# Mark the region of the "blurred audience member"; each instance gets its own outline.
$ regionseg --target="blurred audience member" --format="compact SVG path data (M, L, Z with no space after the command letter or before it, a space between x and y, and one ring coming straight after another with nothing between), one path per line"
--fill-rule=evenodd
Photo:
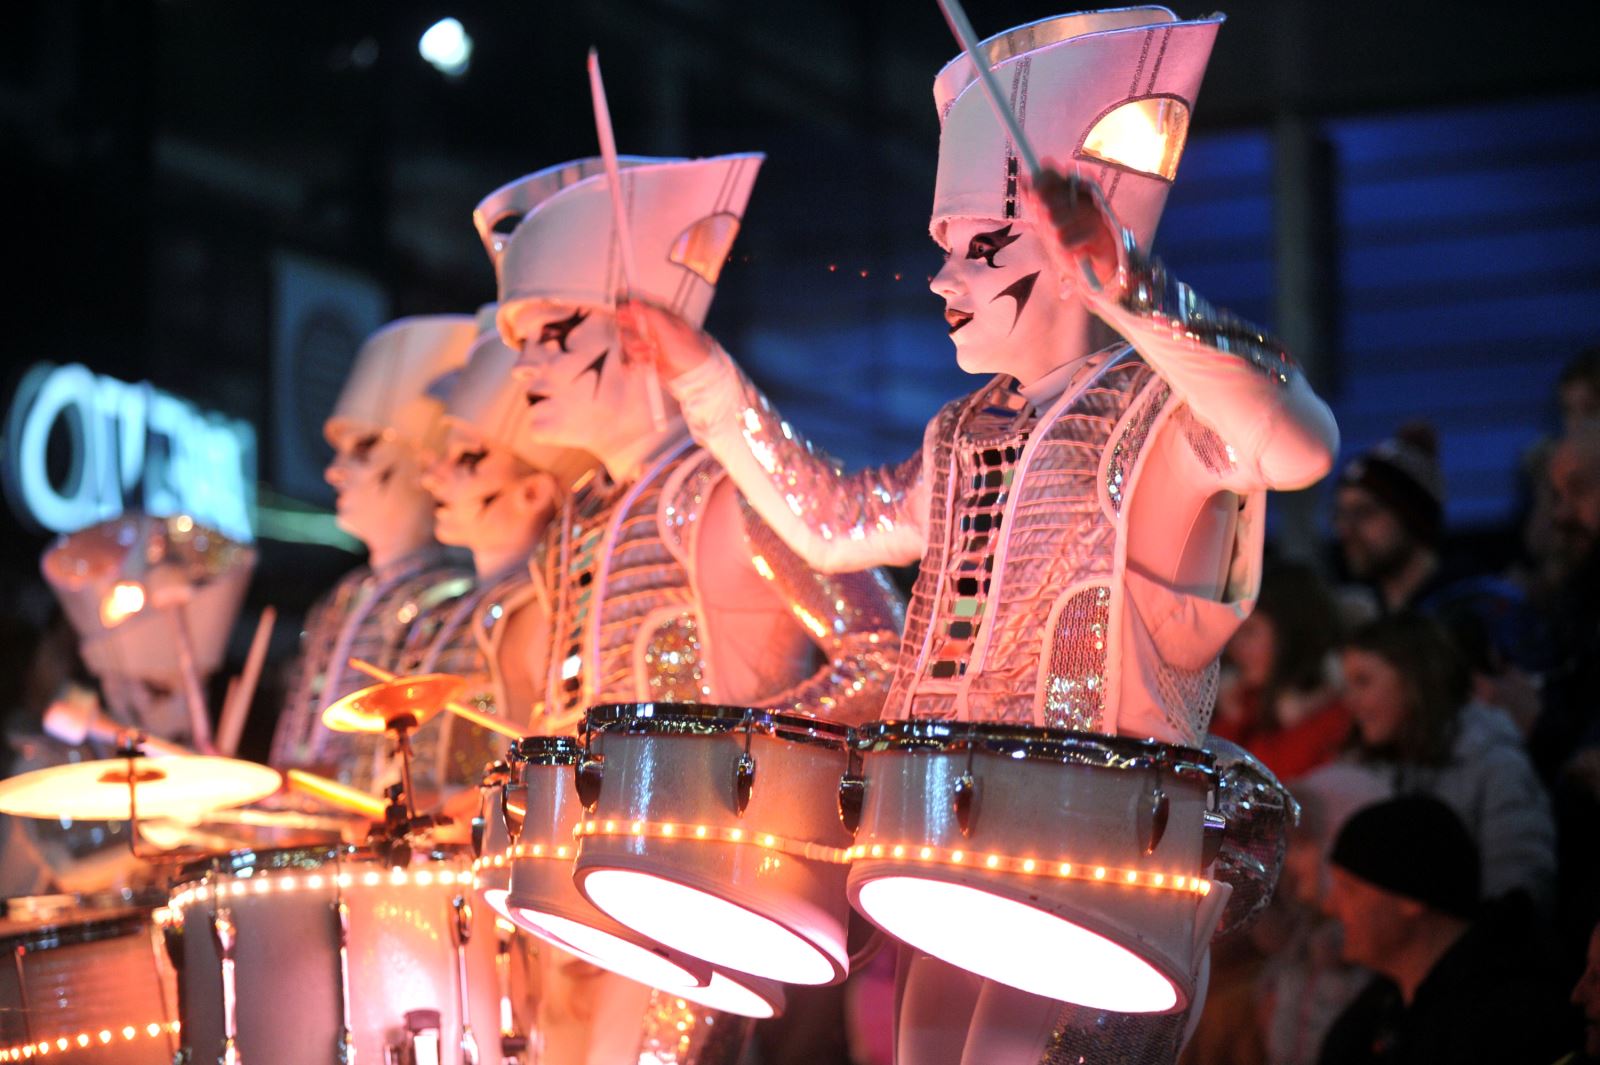
M1354 811L1387 798L1387 787L1372 776L1349 765L1333 763L1301 779L1292 788L1302 807L1301 820L1290 839L1282 877L1270 907L1250 930L1250 938L1266 958L1257 986L1265 1060L1273 1065L1314 1065L1330 1025L1372 978L1370 970L1342 960L1340 925L1323 910L1328 878L1328 856L1337 832Z
M1570 1002L1579 1008L1583 1018L1583 1038L1582 1049L1562 1059L1558 1065L1578 1065L1584 1063L1600 1062L1600 924L1596 924L1589 936L1584 968L1570 995Z
M1220 692L1211 732L1245 746L1281 779L1289 782L1333 758L1343 746L1350 732L1350 716L1338 697L1335 652L1339 645L1338 613L1331 594L1311 567L1280 562L1267 570L1255 612L1241 625L1223 653L1231 675Z
M1415 423L1403 426L1395 435L1352 460L1340 474L1335 501L1334 529L1348 574L1371 589L1382 612L1393 612L1419 605L1447 579L1442 571L1440 549L1443 537L1445 492L1436 432L1429 424Z
M1569 433L1584 421L1600 417L1600 344L1581 351L1562 368L1557 383L1557 398L1560 410L1563 433Z
M1334 843L1328 909L1343 927L1343 958L1379 973L1332 1025L1320 1056L1321 1065L1375 1065L1379 1063L1549 1065L1567 1044L1561 989L1550 982L1550 961L1540 953L1529 906L1520 898L1485 907L1480 904L1479 854L1467 829L1448 805L1428 796L1406 796L1370 806L1350 818Z
M1388 783L1395 794L1427 793L1447 802L1467 824L1483 857L1482 883L1487 898L1522 889L1541 904L1553 897L1556 866L1555 831L1548 798L1523 747L1520 734L1506 713L1470 699L1470 673L1446 633L1437 622L1414 613L1385 616L1354 633L1343 653L1344 700L1355 722L1354 746L1347 759Z

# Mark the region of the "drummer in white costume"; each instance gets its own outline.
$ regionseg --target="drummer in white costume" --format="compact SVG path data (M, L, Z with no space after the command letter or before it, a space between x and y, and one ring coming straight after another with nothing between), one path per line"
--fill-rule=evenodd
M630 351L653 352L697 439L724 464L753 507L808 562L829 572L920 561L900 663L883 717L937 717L1078 729L1199 746L1214 702L1218 653L1252 607L1259 580L1266 490L1304 488L1328 472L1338 445L1334 418L1274 340L1171 280L1147 251L1183 148L1190 113L1221 16L1185 23L1160 7L1066 15L1010 30L983 44L1035 150L1069 164L1081 182L1048 181L1045 192L1069 248L1055 238L965 55L945 66L933 86L942 128L931 233L949 257L930 287L943 299L959 366L994 378L973 394L948 404L929 424L920 451L902 464L845 476L812 449L711 340L667 310L636 304L623 313ZM1084 1010L1006 989L921 956L903 975L897 1054L902 1063L1172 1060L1183 1031L1183 1015L1137 1016ZM1261 903L1276 869L1242 876L1225 927ZM1245 755L1220 757L1224 771L1254 772Z
M853 722L876 716L896 662L902 606L885 578L874 571L830 578L801 563L744 503L715 460L695 445L670 398L660 421L652 417L650 368L623 363L613 308L621 280L610 198L597 159L550 168L498 191L481 204L476 219L487 241L509 230L500 264L500 328L507 344L522 353L517 372L526 394L529 433L545 444L585 449L602 461L604 476L575 496L552 528L541 581L552 617L546 713L575 721L596 703L660 700L772 707ZM700 160L623 160L623 183L640 271L634 290L698 325L705 317L759 166L758 155L734 155ZM712 1031L665 996L647 1011L644 995L626 1001L627 983L606 979L596 1017L587 1062L651 1060L736 1061L739 1040L700 1041ZM647 1015L642 1046L637 1021Z
M398 662L401 674L448 673L468 678L464 701L533 734L546 731L534 711L543 698L543 660L529 653L539 653L548 623L530 577L530 558L572 484L594 471L595 459L580 451L531 444L525 429L525 400L511 373L517 355L500 341L491 304L479 312L479 334L465 366L435 383L434 391L443 397L446 437L422 475L421 484L434 499L434 532L440 543L469 551L477 580L472 590L433 615L432 624L415 626ZM485 764L504 755L505 739L446 714L431 719L413 736L413 779L420 791L458 791L469 787L472 804Z
M423 459L443 436L442 403L428 391L439 378L463 366L477 333L471 315L409 317L390 324L365 341L324 430L336 454L325 475L336 492L336 517L341 528L363 542L368 551L368 562L347 574L310 609L302 635L301 654L276 728L272 749L273 766L313 768L356 787L372 788L385 759L386 737L333 732L321 726L321 711L337 699L373 682L347 663L352 656L394 671L400 651L415 628L427 628L441 610L472 587L471 575L437 543L433 534L433 499L420 486Z

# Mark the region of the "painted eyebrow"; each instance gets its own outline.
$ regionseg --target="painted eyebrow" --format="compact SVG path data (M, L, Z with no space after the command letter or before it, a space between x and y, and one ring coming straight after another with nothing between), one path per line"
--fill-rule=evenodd
M540 330L538 340L540 344L556 343L563 353L569 352L568 339L571 332L589 316L587 311L577 310L570 316L544 323Z
M1014 224L1009 223L1000 228L976 234L970 239L965 258L970 259L983 259L990 268L998 268L994 260L996 255L1010 245L1020 239L1020 234L1013 233Z

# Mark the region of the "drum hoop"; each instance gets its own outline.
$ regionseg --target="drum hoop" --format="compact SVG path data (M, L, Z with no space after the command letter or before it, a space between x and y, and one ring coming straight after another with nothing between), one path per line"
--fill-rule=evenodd
M581 756L582 749L576 738L568 736L529 736L513 742L510 751L509 760L513 766L552 766L575 765Z
M860 753L904 752L983 753L1030 760L1120 770L1158 769L1180 776L1192 776L1213 787L1218 777L1213 756L1204 750L1151 741L1071 730L940 719L912 719L869 723L856 728L853 743Z
M708 704L667 703L601 704L589 710L585 727L600 735L725 735L742 731L748 723L751 732L793 742L822 746L843 751L852 741L854 730L848 725L784 711Z
M129 911L124 913L96 917L88 920L67 922L57 919L30 929L0 937L0 951L11 953L21 950L26 953L121 938L141 933L151 925L149 911Z
M216 876L236 876L248 868L253 873L284 872L297 870L316 871L345 862L388 866L385 856L370 846L346 844L269 849L243 849L217 854L185 866L173 883L173 892ZM441 861L454 858L470 863L470 857L462 849L434 847L426 850L419 844L416 855Z

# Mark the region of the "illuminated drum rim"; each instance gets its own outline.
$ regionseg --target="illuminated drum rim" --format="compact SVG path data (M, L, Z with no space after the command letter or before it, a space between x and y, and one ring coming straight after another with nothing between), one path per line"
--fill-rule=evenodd
M698 736L741 735L746 731L794 742L820 745L841 750L847 746L854 732L850 726L797 713L721 705L657 702L597 705L588 711L584 728L597 735L665 735Z
M780 1015L786 1006L786 997L780 982L766 980L746 974L714 969L708 983L703 987L666 989L678 997L706 1007L756 1019L766 1019Z
M866 723L854 729L853 746L864 754L895 752L972 753L1120 770L1156 769L1197 779L1209 786L1215 786L1218 776L1213 755L1204 750L1145 740L1079 731L940 719L923 718Z
M1040 910L996 885L979 886L947 880L885 872L851 888L852 902L883 930L918 949L962 969L1033 994L1094 1008L1131 1013L1166 1013L1188 1005L1182 983L1187 974L1170 974L1126 945L1075 922ZM983 925L985 935L970 935L974 921Z

